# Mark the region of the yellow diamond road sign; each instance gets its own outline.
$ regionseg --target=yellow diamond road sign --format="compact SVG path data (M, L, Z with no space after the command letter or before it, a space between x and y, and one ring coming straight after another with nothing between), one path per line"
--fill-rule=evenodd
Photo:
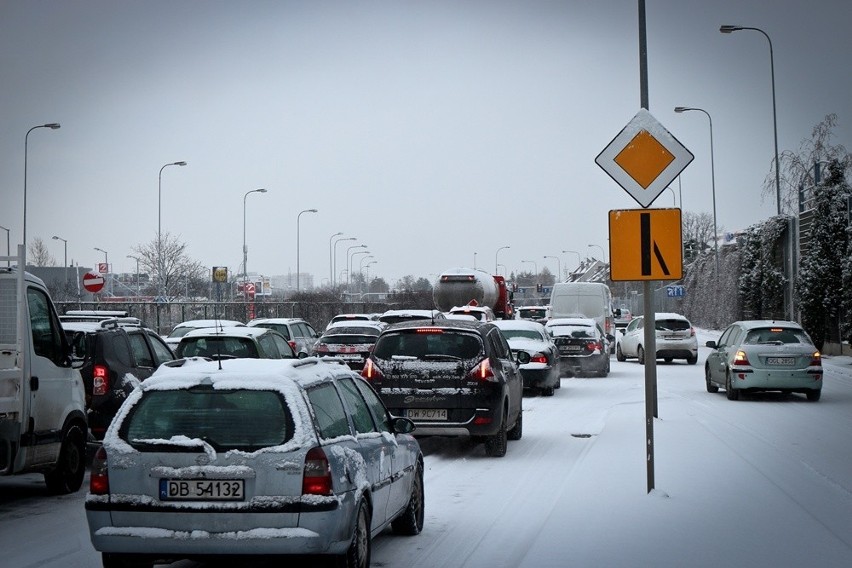
M680 142L645 109L641 109L638 113L596 158L596 163L632 196L643 208L647 208L683 170L695 157Z

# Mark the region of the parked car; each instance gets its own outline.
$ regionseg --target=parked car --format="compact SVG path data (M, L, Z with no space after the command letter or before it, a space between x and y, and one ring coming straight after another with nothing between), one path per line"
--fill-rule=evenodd
M810 337L798 323L785 321L749 320L735 322L724 330L718 341L708 341L705 345L713 350L706 359L705 370L707 392L716 393L720 387L725 389L728 400L737 400L743 392L774 391L805 394L809 401L818 401L821 396L823 371L820 352L814 345Z
M614 340L613 335L606 335L601 327L593 318L555 318L548 321L546 328L551 335L559 351L562 376L590 376L594 374L601 377L608 376L610 369L610 342Z
M60 322L72 351L72 365L80 370L84 383L89 430L96 441L102 439L107 428L126 397L140 382L150 377L159 366L175 359L173 352L165 342L155 331L144 326L139 319L130 317L122 318L91 315L72 314L60 316Z
M539 323L544 324L550 319L551 309L549 305L545 306L524 306L516 307L515 314L516 319L529 320Z
M525 390L537 391L546 396L552 396L555 389L559 389L561 385L560 376L560 355L557 347L543 325L537 322L521 320L497 320L493 323L498 327L506 338L515 357L522 351L526 352L529 357L529 361L519 366Z
M320 357L333 356L340 358L352 369L360 371L373 348L380 333L386 326L380 322L368 320L344 320L330 325L313 346L313 354Z
M285 337L293 350L299 358L307 357L311 352L314 344L320 335L307 321L297 318L260 318L249 321L247 325L250 327L261 327L275 330Z
M296 354L285 338L275 330L260 327L238 326L237 327L203 328L191 331L182 337L175 351L176 356L181 358L198 357L213 359L253 358L267 359L296 358Z
M424 523L423 457L409 419L391 416L370 386L345 366L312 358L300 360L184 360L180 366L162 368L127 399L93 461L85 507L92 545L102 553L103 567L144 566L186 558L223 556L229 566L241 565L238 555L331 555L339 566L369 567L372 538L389 526L398 534L417 535Z
M461 315L470 316L479 321L495 321L495 315L492 309L487 306L476 306L466 305L464 306L457 306L452 308L448 313L452 315Z
M334 324L339 322L354 321L377 321L380 314L368 313L346 313L333 316L327 325L326 329L330 328Z
M417 426L416 435L471 436L474 440L485 442L486 454L501 458L507 452L507 439L516 440L522 437L522 411L523 383L516 361L504 336L494 324L460 320L401 322L384 329L361 373L380 395L392 414L409 417ZM524 351L517 354L521 363L529 362Z
M698 349L696 333L691 323L685 316L675 313L656 313L655 318L655 329L656 359L662 359L669 364L675 359L685 359L688 364L696 364L698 357ZM622 332L616 346L616 357L618 361L624 361L628 358L637 358L640 364L644 364L646 353L644 345L644 316L636 316Z
M164 339L167 344L174 350L177 346L183 336L190 331L197 329L224 327L246 326L243 322L232 320L208 319L201 319L199 320L191 320L185 321L175 326L172 330Z
M386 311L379 316L378 320L389 325L402 322L419 320L436 321L445 319L443 312L437 310L411 309L393 309Z

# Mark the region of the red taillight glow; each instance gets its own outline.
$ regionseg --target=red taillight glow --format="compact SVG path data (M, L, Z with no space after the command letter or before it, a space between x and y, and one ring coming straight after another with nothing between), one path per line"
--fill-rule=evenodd
M603 347L602 348L602 343L595 341L590 341L585 344L585 349L590 352L594 352L595 350L602 351Z
M812 354L812 358L810 362L810 366L821 366L821 355L819 351L817 351Z
M105 450L102 445L97 451L92 461L90 477L90 493L94 495L104 495L109 494L109 481L107 463L107 455Z
M286 341L295 352L296 350L296 342L293 340Z
M734 365L751 365L745 352L741 350L738 350L734 358Z
M469 373L469 377L482 381L495 382L497 380L494 374L488 358L486 358L476 365L473 370Z
M531 357L530 362L535 363L539 363L546 364L547 362L547 358L544 354L540 353L536 353L535 355Z
M98 396L105 395L109 389L109 370L107 366L103 365L95 365L93 369L93 395Z
M314 346L314 351L317 353L328 353L329 349L327 345L325 344L318 344Z
M365 364L361 372L361 376L367 380L372 381L383 378L383 375L372 359L367 359Z
M322 448L316 447L308 451L305 460L302 493L304 495L332 495L332 479L328 460Z
M416 328L415 333L437 334L441 334L444 330L440 328L434 328L429 327L425 328Z

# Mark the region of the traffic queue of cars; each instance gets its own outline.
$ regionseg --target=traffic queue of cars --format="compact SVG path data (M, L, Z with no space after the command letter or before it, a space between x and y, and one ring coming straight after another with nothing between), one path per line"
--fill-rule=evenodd
M488 457L506 456L510 441L522 439L524 393L553 396L563 377L608 376L612 343L619 363L631 357L645 363L643 318L637 315L614 336L591 317L546 317L548 310L519 310L517 319L493 320L483 311L459 309L447 314L430 310L395 310L382 314L342 314L319 335L306 321L289 318L254 320L247 325L211 320L184 325L173 354L166 342L136 319L111 316L63 318L64 329L85 372L90 422L99 426L86 509L93 546L102 553L103 567L152 566L159 561L225 555L327 555L339 566L369 566L371 539L389 526L399 535L418 535L424 523L424 459L417 438L428 436L463 437L482 444ZM735 322L715 341L709 341L704 377L708 393L724 389L728 399L737 400L742 393L770 390L805 394L810 401L820 400L822 372L820 354L802 327L792 322ZM697 337L689 320L679 314L662 313L655 316L656 358L670 363L679 358L691 365L697 362ZM108 346L128 344L126 353Z

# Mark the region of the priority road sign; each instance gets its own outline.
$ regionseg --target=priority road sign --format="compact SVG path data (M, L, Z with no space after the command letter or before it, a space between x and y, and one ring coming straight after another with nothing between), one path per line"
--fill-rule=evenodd
M104 286L105 281L104 277L100 274L92 272L87 272L83 277L83 286L88 292L95 293L100 292Z
M612 281L673 280L682 279L682 248L681 215L680 209L630 209L609 211L610 271Z
M695 157L661 124L645 109L641 109L636 115L596 158L595 162L620 185L644 208L649 207L655 200Z

